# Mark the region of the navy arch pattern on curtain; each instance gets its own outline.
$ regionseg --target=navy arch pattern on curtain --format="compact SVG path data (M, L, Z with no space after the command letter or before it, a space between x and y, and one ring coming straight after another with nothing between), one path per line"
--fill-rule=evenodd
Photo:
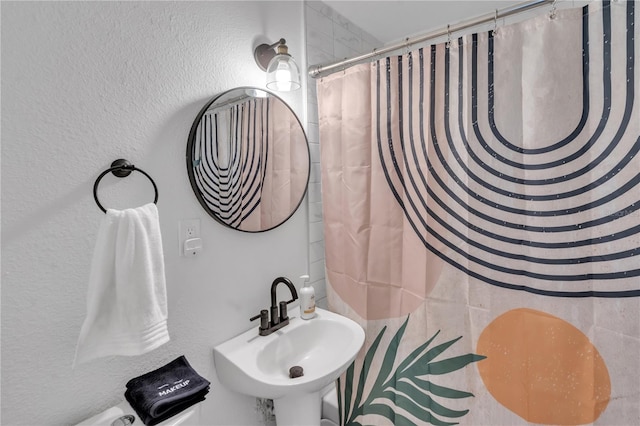
M613 14L610 2L605 1L596 14L584 7L580 26L581 62L564 68L582 89L548 95L575 99L565 118L550 123L536 119L535 110L544 103L545 83L525 81L524 74L532 75L525 58L521 69L511 70L501 46L505 41L491 32L462 37L450 44L435 45L400 56L379 60L373 77L376 114L373 121L379 159L389 187L411 226L427 248L448 263L478 280L500 287L556 297L640 297L640 157L640 111L635 101L638 51L635 41L635 1L627 1L620 12ZM549 125L551 137L526 137L528 129ZM510 111L503 104L513 96L522 111ZM562 61L561 45L548 61ZM537 84L541 87L514 91L517 85ZM612 28L626 28L613 34Z

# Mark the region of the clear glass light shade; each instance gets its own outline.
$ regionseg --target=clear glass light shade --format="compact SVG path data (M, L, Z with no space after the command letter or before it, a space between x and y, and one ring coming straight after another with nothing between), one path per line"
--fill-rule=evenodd
M267 74L266 87L271 90L280 91L293 91L298 89L301 87L300 78L300 72L298 66L291 56L287 54L277 54L269 63L267 69Z

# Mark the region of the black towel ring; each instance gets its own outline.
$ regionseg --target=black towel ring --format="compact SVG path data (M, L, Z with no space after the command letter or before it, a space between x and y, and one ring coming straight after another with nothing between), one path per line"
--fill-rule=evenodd
M147 177L152 183L155 193L154 203L157 203L158 197L158 189L154 181L149 174L138 168L125 159L118 159L113 162L110 168L104 171L99 175L94 184L93 191L94 198L96 203L105 214L107 211L101 204L98 199L97 190L101 179L110 172L117 177L128 177L132 171L138 171Z

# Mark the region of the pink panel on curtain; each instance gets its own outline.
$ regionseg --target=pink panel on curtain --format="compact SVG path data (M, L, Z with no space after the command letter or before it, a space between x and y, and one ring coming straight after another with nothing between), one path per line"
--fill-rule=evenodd
M264 147L266 160L263 171L264 175L260 204L253 214L246 219L247 223L243 223L240 229L247 230L254 230L268 229L283 222L297 206L300 200L300 194L304 194L304 187L307 181L304 164L308 162L308 154L306 150L306 144L301 142L305 140L302 129L296 118L283 102L271 102L269 114L262 119L263 130L268 136L269 143L268 148ZM248 224L252 221L256 223L252 226Z
M327 274L333 287L362 317L373 319L395 317L410 313L419 306L435 283L441 261L427 250L411 229L404 226L404 213L396 202L389 197L388 185L377 160L378 152L372 143L371 91L370 87L371 69L369 63L348 69L344 73L325 78L318 88L320 107L324 113L320 115L322 178L326 250Z

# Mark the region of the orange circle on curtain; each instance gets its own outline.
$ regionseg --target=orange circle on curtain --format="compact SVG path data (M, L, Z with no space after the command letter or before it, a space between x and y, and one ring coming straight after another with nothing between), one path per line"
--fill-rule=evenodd
M606 408L610 398L611 385L608 370L604 361L595 347L581 331L566 321L541 311L523 308L509 311L498 317L485 328L479 337L476 353L488 357L477 364L482 379L487 389L498 402L527 421L540 424L569 425L593 423Z

